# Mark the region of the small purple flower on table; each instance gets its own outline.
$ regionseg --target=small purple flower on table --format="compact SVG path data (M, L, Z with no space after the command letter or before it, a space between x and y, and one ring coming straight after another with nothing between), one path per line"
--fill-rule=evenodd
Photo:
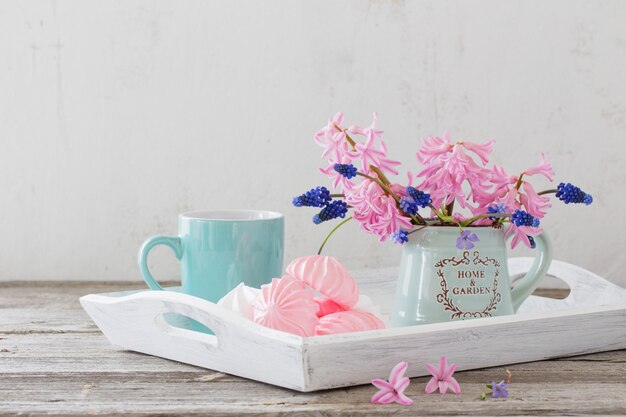
M474 242L478 242L479 240L478 236L474 233L468 230L463 230L460 234L456 242L456 247L459 249L463 249L468 250L474 248Z
M392 370L389 377L389 382L382 379L374 379L370 382L379 390L371 399L371 404L388 404L396 402L402 405L411 405L414 403L411 399L404 395L404 392L410 383L410 378L403 376L408 367L408 362L399 362Z
M445 356L441 356L439 369L435 368L432 364L427 364L427 370L431 373L432 377L426 386L424 391L427 395L438 390L441 394L445 394L449 388L456 395L461 394L461 389L456 379L452 376L457 368L456 364L447 365Z
M509 384L508 384L504 382L506 381L502 380L498 383L497 384L494 380L492 383L492 397L495 398L504 398L508 397L508 392Z

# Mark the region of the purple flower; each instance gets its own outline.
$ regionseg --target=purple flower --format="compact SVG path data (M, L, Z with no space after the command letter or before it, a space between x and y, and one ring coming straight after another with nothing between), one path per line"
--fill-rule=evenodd
M456 242L456 247L459 249L463 249L468 250L474 247L474 242L478 242L479 240L478 236L474 233L472 233L468 230L463 230L460 234Z
M417 205L423 208L431 204L432 200L429 194L423 192L413 187L410 186L406 188L407 194L414 200Z
M498 383L497 384L494 380L492 383L492 397L495 398L500 398L498 397L504 398L508 397L508 392L509 384L506 384L504 380L502 380Z
M327 187L319 186L313 189L312 189L301 195L293 198L292 202L294 206L299 207L305 206L314 207L324 207L329 204L331 200L330 193Z
M391 239L394 243L401 244L408 242L408 232L404 230L400 229L391 234Z
M341 164L337 163L335 164L334 165L334 170L340 174L344 177L348 179L350 179L356 176L357 174L357 169L354 165L350 164Z
M339 200L335 200L323 208L320 212L313 217L313 224L319 224L323 222L337 218L344 218L348 210L348 205L343 201Z
M498 203L488 207L488 213L499 214L505 214L506 212L506 208L505 204L501 203ZM498 217L489 217L489 219L494 220L498 220Z
M418 210L418 205L413 199L406 197L402 196L400 200L399 206L401 210L410 215L414 215L417 214Z
M591 204L594 201L591 195L587 194L579 188L570 183L560 183L557 188L556 197L563 201L565 204L574 203L583 203L587 205Z

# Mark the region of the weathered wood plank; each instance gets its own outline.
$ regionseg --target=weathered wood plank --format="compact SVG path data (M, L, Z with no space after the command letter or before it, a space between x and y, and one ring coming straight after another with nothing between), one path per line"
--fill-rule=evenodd
M0 416L22 413L32 415L75 415L82 414L135 416L175 414L196 415L356 416L411 415L578 415L625 415L626 408L626 350L510 366L513 376L510 399L479 401L485 383L503 376L504 367L461 372L456 375L464 390L461 396L424 395L420 393L428 378L414 378L407 394L417 402L413 407L389 406L371 406L368 402L375 389L368 385L318 393L304 394L154 357L116 349L95 329L78 304L77 297L90 293L142 288L142 283L28 283L0 283Z

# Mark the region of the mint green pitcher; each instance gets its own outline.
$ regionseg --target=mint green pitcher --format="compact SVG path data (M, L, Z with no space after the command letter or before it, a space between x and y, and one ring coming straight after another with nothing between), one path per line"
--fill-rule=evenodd
M408 243L404 243L392 321L395 327L447 321L514 314L522 303L534 290L546 272L551 262L551 245L545 233L535 237L537 253L531 269L512 289L508 270L506 240L502 228L484 227L473 227L469 230L480 238L471 250L457 249L455 245L460 229L455 226L431 226L410 234Z

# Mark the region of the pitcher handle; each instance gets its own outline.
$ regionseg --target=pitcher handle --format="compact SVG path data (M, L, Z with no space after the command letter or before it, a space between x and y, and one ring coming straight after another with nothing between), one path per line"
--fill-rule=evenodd
M512 302L513 310L516 312L524 301L536 288L539 282L545 275L552 261L552 248L550 240L544 231L542 234L534 237L536 244L537 254L530 269L522 279L517 282L515 286L511 291Z

